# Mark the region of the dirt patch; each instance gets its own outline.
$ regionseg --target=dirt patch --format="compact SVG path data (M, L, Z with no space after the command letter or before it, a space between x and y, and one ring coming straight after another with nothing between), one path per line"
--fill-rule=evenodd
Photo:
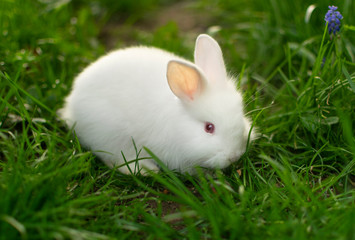
M190 1L187 2L183 1L179 2L175 3L162 9L151 13L146 22L150 24L147 25L147 29L158 28L166 24L171 21L176 22L180 30L184 32L204 32L211 21L211 17L207 15L207 13L202 11L198 11Z
M100 40L104 43L108 50L110 50L116 47L119 42L122 45L128 45L135 42L137 31L151 33L173 21L177 25L179 30L187 36L191 35L195 38L200 33L204 33L212 23L212 18L207 12L197 9L193 1L179 1L160 7L155 10L149 11L140 16L138 22L130 23L124 20L112 19L104 26L100 34Z
M131 197L123 200L117 201L116 205L125 206L127 207L136 205L137 201L144 203L144 212L152 214L157 216L176 230L182 229L186 227L184 220L187 216L189 218L195 216L195 212L190 210L188 206L182 203L170 200L170 196L175 195L165 188L164 188L159 191L161 195L156 195L146 192L142 192L135 194ZM186 188L187 187L190 192L198 198L201 199L201 195L192 184L187 184ZM144 216L142 215L138 217L137 222L144 223Z
M162 211L161 217L164 218L166 215L178 212L181 206L182 205L173 201L164 201L164 200L160 202ZM158 204L157 200L147 200L147 209L151 209L154 210L158 209Z

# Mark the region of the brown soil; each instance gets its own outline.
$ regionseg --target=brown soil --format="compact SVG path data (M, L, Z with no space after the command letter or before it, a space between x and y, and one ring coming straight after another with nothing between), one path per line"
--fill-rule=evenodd
M107 47L108 51L116 47L118 42L124 45L128 45L135 42L134 41L137 31L151 33L170 22L176 23L179 29L187 39L190 35L193 39L200 33L206 32L207 28L211 25L212 19L207 13L196 9L194 6L194 1L178 1L178 2L168 5L163 6L158 9L145 13L138 21L131 24L121 20L110 20L102 30L100 38Z

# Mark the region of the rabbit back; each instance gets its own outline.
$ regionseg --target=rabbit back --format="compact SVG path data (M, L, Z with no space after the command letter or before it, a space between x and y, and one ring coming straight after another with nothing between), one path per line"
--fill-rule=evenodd
M81 143L93 151L108 165L112 167L123 164L122 152L127 160L133 160L138 156L133 141L139 149L149 141L148 147L154 151L165 152L163 148L170 148L166 144L171 141L166 139L172 136L164 131L165 124L160 124L171 118L181 118L183 114L176 97L172 94L166 79L166 68L161 66L167 66L169 61L174 60L187 61L175 55L157 48L141 47L134 47L112 52L96 61L84 70L75 80L71 94L67 97L65 106L61 111L62 118L66 120L69 126L74 128ZM144 165L150 165L150 169L155 166L148 159ZM149 157L144 152L139 157ZM161 139L168 141L163 143Z

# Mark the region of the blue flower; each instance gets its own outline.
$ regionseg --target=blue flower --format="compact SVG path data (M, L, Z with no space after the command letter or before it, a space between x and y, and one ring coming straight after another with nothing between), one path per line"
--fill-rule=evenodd
M341 22L340 21L343 17L338 10L337 12L337 7L335 6L329 6L329 9L325 16L325 20L327 24L328 22L328 31L331 36L332 32L334 35L340 30L340 26Z

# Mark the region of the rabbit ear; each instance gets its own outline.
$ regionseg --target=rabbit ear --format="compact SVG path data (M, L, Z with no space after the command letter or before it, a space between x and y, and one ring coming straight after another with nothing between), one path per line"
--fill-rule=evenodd
M175 95L179 98L183 100L188 100L193 101L195 97L199 95L203 89L205 84L205 78L201 75L200 71L190 64L174 60L173 60L168 63L167 72L167 78L170 88Z
M224 63L221 49L217 42L211 37L205 34L200 34L196 41L194 54L195 64L200 68L201 68L206 77L207 77L208 81L215 82L222 80L224 81L227 77L227 75Z

